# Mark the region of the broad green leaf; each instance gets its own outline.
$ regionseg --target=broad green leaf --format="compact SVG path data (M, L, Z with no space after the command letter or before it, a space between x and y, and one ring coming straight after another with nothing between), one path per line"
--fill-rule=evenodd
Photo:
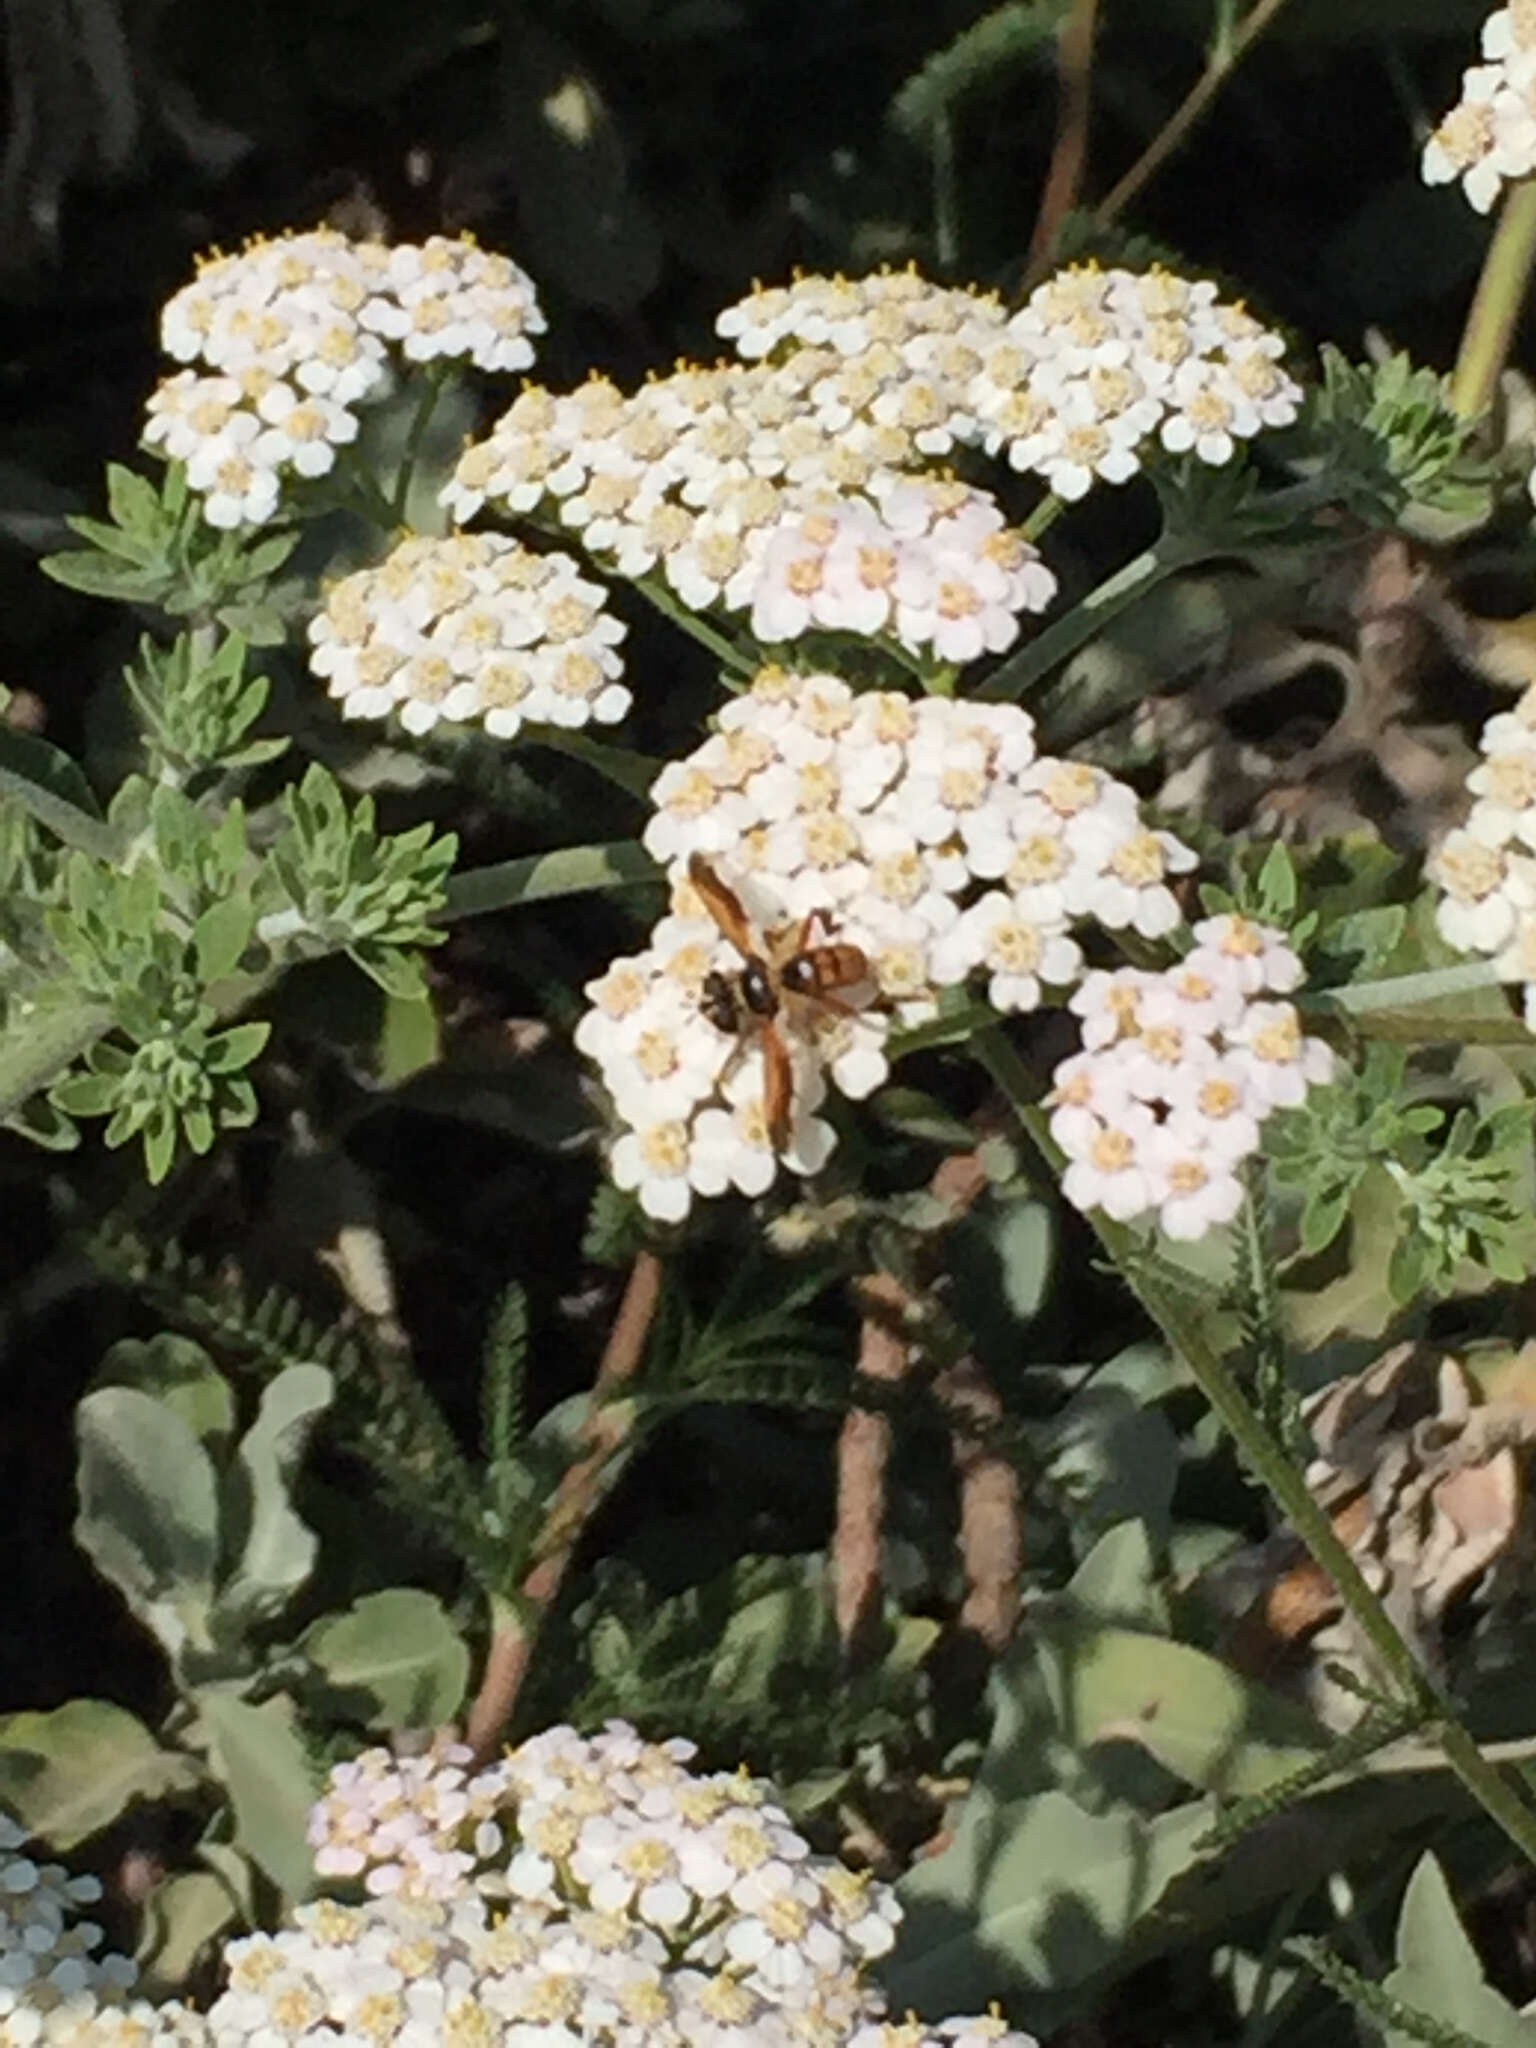
M258 1056L270 1035L271 1025L264 1021L253 1021L231 1027L210 1040L204 1061L205 1071L212 1074L229 1074L239 1072Z
M163 1749L151 1731L125 1709L101 1700L81 1697L49 1712L17 1712L0 1718L0 1804L15 1814L23 1827L63 1852L116 1821L134 1802L160 1800L193 1789L200 1775L191 1758Z
M234 973L250 939L254 923L254 906L249 895L235 893L212 905L199 916L193 928L192 940L199 976L206 987Z
M178 1872L157 1884L145 1904L140 1936L135 1955L141 1969L135 1995L164 1998L182 1991L192 1969L204 1951L240 1921L240 1906L226 1883L211 1871Z
M1085 1982L1114 1962L1171 1882L1194 1862L1197 1844L1214 1817L1209 1801L1188 1803L1150 1820L1127 1807L1093 1815L1057 1790L997 1807L973 1793L949 1847L912 1868L897 1887L906 1915L895 1950L880 1972L894 2006L934 2012L979 2011L1011 1985L1057 1991Z
M150 1396L176 1414L216 1454L233 1431L237 1417L233 1389L200 1345L191 1339L165 1332L148 1340L122 1339L104 1354L96 1376L96 1384L132 1387Z
M127 1387L106 1387L86 1395L76 1410L79 1511L74 1528L76 1540L173 1658L188 1644L205 1647L218 1558L217 1490L213 1467L198 1437L182 1416L149 1395Z
M1030 1321L1040 1310L1053 1270L1055 1246L1054 1212L1048 1203L1027 1199L1000 1204L988 1232L1000 1264L1003 1289L1010 1310L1022 1322Z
M305 1898L314 1887L313 1861L306 1837L307 1819L317 1791L313 1769L297 1731L292 1702L282 1694L257 1707L231 1693L205 1687L194 1694L209 1741L211 1765L228 1788L235 1815L235 1841L292 1902Z
M68 755L42 739L0 726L0 802L17 802L62 843L104 862L115 862L120 852L117 836L101 818L95 797L79 768Z
M1155 1543L1166 1541L1180 1454L1178 1439L1160 1409L1140 1403L1122 1387L1093 1382L1069 1403L1051 1427L1048 1473L1053 1485L1065 1495L1072 1509L1074 1543L1087 1548L1103 1530L1132 1517L1144 1520Z
M974 1132L967 1123L932 1095L914 1088L893 1085L881 1089L872 1101L872 1110L881 1122L905 1136L952 1148L969 1149L974 1142Z
M1068 1625L1042 1631L1038 1644L1048 1687L1063 1733L1076 1749L1114 1740L1135 1743L1188 1785L1229 1798L1257 1794L1315 1760L1326 1746L1325 1736L1309 1716L1233 1673L1215 1659L1186 1645L1133 1630Z
M393 1588L363 1597L347 1613L322 1617L308 1629L298 1645L337 1698L335 1712L368 1726L384 1728L431 1728L452 1719L462 1702L469 1675L469 1652L439 1601L432 1595L410 1588Z
M69 1074L53 1085L48 1100L58 1110L71 1116L92 1117L108 1114L116 1105L120 1089L120 1078L114 1074L95 1072Z
M129 562L121 562L94 550L71 549L41 557L39 568L53 581L84 594L115 599L152 601L164 588L165 576L158 568L140 568Z
M1381 1337L1397 1311L1388 1282L1391 1259L1400 1238L1401 1198L1389 1175L1377 1165L1365 1173L1351 1200L1347 1266L1335 1277L1309 1292L1292 1281L1280 1290L1289 1334L1299 1350L1318 1350L1334 1335Z
M80 1133L71 1116L59 1105L44 1097L35 1096L3 1120L4 1127L44 1150L61 1152L79 1149Z
M712 1662L708 1684L711 1697L747 1702L771 1700L774 1677L790 1663L812 1661L829 1628L829 1609L823 1588L807 1582L801 1585L783 1586L749 1601L730 1617Z
M418 1073L436 1065L441 1056L441 1031L435 1007L429 994L415 999L386 996L382 1006L383 1014L375 1061L378 1080L386 1086L396 1086Z
M1075 1617L1142 1628L1156 1635L1168 1633L1169 1615L1146 1525L1139 1519L1128 1519L1107 1530L1079 1565L1064 1594Z
M159 493L149 480L122 464L108 463L106 473L108 503L113 518L119 527L130 532L152 533L161 524L161 506Z
M1383 1989L1406 2006L1452 2025L1491 2048L1536 2048L1536 2018L1524 2018L1486 1982L1480 1961L1460 1922L1440 1865L1432 1853L1423 1854L1405 1891L1396 1937L1397 1966L1386 1978ZM1384 2035L1389 2048L1417 2048L1408 2032L1389 2028Z
M238 1558L233 1574L218 1594L217 1621L240 1631L254 1622L271 1619L310 1576L318 1541L292 1508L288 1489L317 1419L329 1405L335 1391L331 1373L316 1364L302 1363L289 1366L264 1388L257 1420L241 1439L236 1458L223 1480L222 1517L225 1553Z
M442 914L444 921L579 893L662 883L662 873L653 858L635 841L621 841L559 849L470 870L454 875L447 885L447 900Z
M427 999L428 989L420 958L389 945L365 944L346 948L347 956L393 1000L419 1002Z

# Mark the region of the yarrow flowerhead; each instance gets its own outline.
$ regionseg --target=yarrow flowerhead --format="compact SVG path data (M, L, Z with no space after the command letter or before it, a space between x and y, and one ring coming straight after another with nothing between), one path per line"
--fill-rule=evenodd
M413 1899L450 1900L464 1891L475 1868L504 1845L493 1816L506 1788L495 1769L472 1772L473 1753L464 1745L437 1743L425 1755L398 1758L385 1749L371 1749L331 1770L327 1791L311 1810L308 1834L317 1873L326 1878L360 1879L369 1894Z
M1432 185L1460 180L1468 202L1481 214L1490 211L1504 185L1536 172L1536 7L1531 0L1513 0L1486 17L1481 38L1483 62L1464 71L1461 97L1432 133L1424 147L1421 163L1423 179Z
M1156 269L1143 273L1088 264L1065 269L1043 283L1012 316L993 299L929 284L907 272L855 280L802 277L789 286L759 290L721 315L716 328L746 355L792 364L818 349L832 359L813 387L834 373L847 388L855 366L868 362L879 390L870 407L873 420L918 418L931 449L979 445L1042 477L1059 496L1077 499L1096 481L1124 482L1141 467L1143 449L1151 443L1216 464L1230 460L1238 441L1296 418L1301 390L1282 368L1283 342L1238 305L1220 303L1217 286Z
M83 1909L101 1900L102 1886L93 1876L72 1876L59 1864L38 1861L26 1853L26 1831L0 1814L0 2048L150 2048L172 2048L172 2044L206 2041L204 2022L177 2004L158 2009L126 1996L137 1975L136 1965L125 1955L99 1952L104 1930L81 1915Z
M632 695L617 679L623 670L617 647L627 629L607 610L603 588L583 577L574 558L560 552L536 553L505 536L460 534L441 538L411 537L399 543L381 565L351 574L328 590L323 610L310 622L310 665L349 718L397 715L406 730L421 735L440 722L478 721L496 738L511 739L525 721L573 728L591 721L611 724L628 710Z
M1042 610L1054 597L1054 578L986 492L932 472L953 449L980 446L1042 476L1064 497L1135 474L1147 444L1224 463L1242 438L1294 419L1301 393L1279 364L1284 345L1239 306L1219 304L1215 285L1089 266L1058 274L1011 317L995 297L930 284L909 271L851 280L808 277L756 292L721 315L718 328L750 360L704 367L685 364L628 395L600 376L567 394L527 388L483 441L467 449L441 500L463 522L486 505L516 515L542 508L579 533L586 549L625 577L658 576L687 607L747 611L756 637L770 644L818 631L884 636L937 661L967 661L1012 644L1021 612Z
M1489 957L1501 981L1524 984L1526 1025L1536 1031L1536 686L1530 687L1512 710L1497 715L1486 724L1480 740L1482 759L1467 779L1474 801L1464 826L1447 833L1426 864L1426 874L1441 892L1436 921L1441 934L1457 950Z
M354 241L332 229L256 241L238 254L214 256L163 308L162 348L187 368L163 380L149 401L145 443L184 463L209 524L226 529L263 524L276 512L284 477L321 477L358 433L357 407L388 394L395 360L421 364L453 358L492 372L520 369L533 361L530 337L545 327L530 280L508 257L482 251L470 240L432 237L420 246Z
M696 1774L688 1742L648 1743L621 1722L592 1737L553 1727L483 1771L466 1771L464 1753L441 1749L415 1773L378 1751L334 1772L311 1833L331 1860L340 1845L352 1876L360 1856L375 1897L361 1907L325 1902L299 1907L289 1928L228 1945L228 1985L208 2017L218 2048L307 2040L419 2048L507 2041L550 2048L866 2048L872 2043L1030 2044L995 2020L945 2021L935 2030L891 2031L864 1968L891 1948L900 1911L889 1888L810 1851L767 1784L740 1773ZM374 1880L398 1867L400 1840L463 1840L476 1813L472 1869L415 1860L430 1881L414 1891Z
M768 670L721 712L711 738L656 779L644 845L669 871L674 901L641 954L618 960L586 989L593 1006L577 1027L576 1044L598 1063L624 1132L613 1149L612 1172L656 1218L679 1221L697 1195L765 1193L782 1162L796 1173L816 1172L833 1150L833 1127L818 1114L829 1088L862 1099L885 1080L889 1026L930 1016L938 993L985 974L988 997L1003 1012L1028 1011L1077 980L1083 959L1071 929L1084 920L1154 938L1180 922L1171 880L1196 858L1171 835L1146 828L1133 793L1099 769L1036 756L1031 719L1016 707L853 690L837 677ZM832 944L841 950L828 1001L782 982L795 955ZM768 967L773 1011L732 998L751 953ZM781 1131L772 1129L774 1039L789 1067L790 1113Z
M467 450L442 500L463 521L488 504L516 515L546 502L592 554L626 577L658 575L685 606L748 612L754 634L769 643L816 631L885 636L944 661L965 661L1012 644L1021 612L1042 610L1054 596L1055 580L985 491L949 480L907 473L924 460L917 435L896 422L824 419L785 369L681 369L626 396L600 378L563 397L526 389L486 441Z
M1173 968L1159 973L1130 968L1090 973L1069 1003L1082 1022L1083 1050L1057 1066L1051 1097L1050 1133L1067 1157L1062 1193L1077 1207L1124 1221L1152 1213L1167 1236L1191 1241L1233 1218L1242 1202L1241 1163L1259 1148L1261 1124L1276 1107L1293 1107L1332 1074L1332 1055L1321 1041L1304 1036L1295 1006L1278 998L1298 987L1303 975L1301 961L1276 929L1225 914L1194 925L1194 948Z

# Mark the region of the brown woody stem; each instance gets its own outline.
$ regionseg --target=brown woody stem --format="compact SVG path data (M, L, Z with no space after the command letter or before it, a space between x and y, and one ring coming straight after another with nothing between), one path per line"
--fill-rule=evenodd
M594 1382L592 1407L583 1430L583 1454L567 1469L548 1508L533 1562L514 1600L493 1599L493 1630L479 1689L467 1716L465 1738L479 1762L493 1755L510 1724L540 1625L559 1591L581 1537L602 1492L602 1480L614 1455L626 1442L634 1421L630 1410L611 1399L637 1372L660 1297L664 1270L659 1256L643 1249L636 1256Z
M1058 99L1057 128L1053 152L1033 231L1028 261L1029 276L1036 276L1049 265L1055 250L1062 222L1077 203L1087 158L1091 95L1093 48L1099 0L1074 0L1058 39Z
M832 1549L835 1621L844 1653L851 1658L860 1655L877 1625L881 1601L881 1550L885 1501L885 1476L891 1438L889 1418L875 1409L854 1405L844 1419L837 1450L837 1507ZM858 1379L870 1384L894 1385L906 1374L910 1360L909 1346L898 1328L909 1299L901 1283L888 1273L876 1272L861 1280L857 1289L864 1308L857 1371Z

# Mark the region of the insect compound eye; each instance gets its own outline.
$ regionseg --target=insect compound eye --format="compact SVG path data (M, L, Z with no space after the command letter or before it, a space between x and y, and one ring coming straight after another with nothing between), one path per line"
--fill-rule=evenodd
M818 992L820 983L816 963L804 953L796 955L786 962L781 971L781 981L786 990L798 995L813 996Z

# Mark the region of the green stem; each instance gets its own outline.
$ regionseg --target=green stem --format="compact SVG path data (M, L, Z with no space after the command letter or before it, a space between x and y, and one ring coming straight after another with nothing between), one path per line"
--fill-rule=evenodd
M78 1056L103 1037L113 1024L109 1008L79 997L11 1026L0 1045L0 1119L10 1116L34 1095L58 1078Z
M391 500L392 524L399 525L406 523L411 488L417 464L435 411L447 380L445 376L429 370L426 377L426 383L406 438Z
M646 754L595 740L584 732L553 726L539 726L528 734L531 743L547 747L583 764L632 796L645 799L665 764Z
M1158 1282L1132 1232L1093 1212L1087 1219L1135 1296L1189 1369L1252 1472L1267 1489L1332 1585L1404 1702L1419 1708L1433 1724L1447 1763L1469 1792L1536 1867L1536 1812L1480 1750L1421 1667L1295 1465L1269 1433L1220 1355L1211 1347L1180 1296ZM1052 1139L1027 1069L999 1027L993 1025L976 1034L973 1051L1008 1099L1016 1116L1053 1171L1059 1172L1064 1157Z
M959 255L959 215L952 118L947 106L940 105L935 108L930 138L931 148L935 250L940 274L947 277L954 271Z
M1503 205L1498 224L1485 255L1474 298L1467 317L1449 387L1449 407L1462 418L1479 419L1492 405L1509 353L1536 253L1536 179L1514 185Z
M1354 1013L1402 1008L1500 985L1500 979L1491 961L1477 960L1328 990L1320 1000Z
M1408 1045L1439 1046L1488 1045L1522 1047L1529 1051L1535 1042L1531 1030L1517 1014L1488 1018L1449 1015L1442 1019L1430 1014L1371 1012L1351 1021L1356 1038Z
M1218 552L1214 543L1164 533L1156 544L1114 572L1058 620L1002 663L975 693L982 700L1014 699L1025 695L1037 682L1075 653L1109 623L1166 578Z
M715 655L727 671L750 678L760 666L758 658L744 651L682 604L658 576L643 576L632 579L633 585L662 615ZM725 678L729 687L738 687Z
M1065 503L1054 491L1048 491L1024 520L1019 530L1024 539L1032 543L1036 542L1056 521L1066 509Z
M1295 1435L1301 1426L1287 1370L1288 1357L1273 1266L1269 1253L1266 1187L1262 1160L1248 1161L1244 1200L1237 1227L1244 1334L1252 1350L1254 1384L1263 1417L1290 1455L1296 1453Z
M656 884L662 871L638 843L628 840L556 850L466 871L451 878L440 922L575 894Z

